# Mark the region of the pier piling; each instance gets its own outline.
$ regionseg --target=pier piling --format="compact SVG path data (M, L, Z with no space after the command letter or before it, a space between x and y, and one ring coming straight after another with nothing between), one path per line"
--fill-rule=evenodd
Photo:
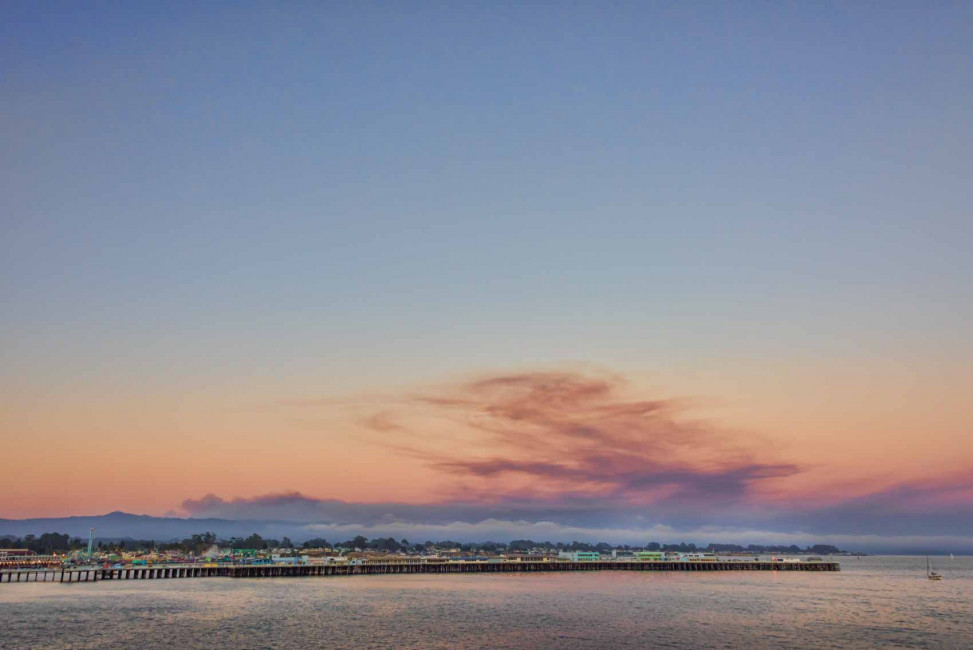
M44 569L28 571L8 570L0 571L0 583L21 582L39 581L78 582L97 582L107 580L139 580L208 577L255 578L401 574L594 571L688 571L699 572L728 571L796 571L831 572L840 571L840 563L834 562L723 561L700 562L590 561L579 562L553 561L466 562L462 561L424 562L389 562L371 561L359 564L233 565L108 568L76 568Z

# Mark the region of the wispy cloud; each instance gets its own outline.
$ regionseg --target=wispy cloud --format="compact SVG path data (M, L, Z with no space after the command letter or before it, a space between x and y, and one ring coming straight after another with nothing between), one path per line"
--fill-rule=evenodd
M370 443L406 454L434 471L448 486L433 503L358 503L285 492L232 500L213 495L185 501L181 509L191 516L285 522L307 526L308 530L476 539L532 536L566 539L572 536L620 541L655 538L659 540L781 542L789 540L867 542L867 548L936 548L935 543L973 538L973 473L969 472L867 490L859 484L855 494L842 499L821 486L824 499L812 492L800 499L775 497L775 482L807 471L798 463L771 457L756 436L725 432L715 424L690 417L686 402L642 395L622 377L611 373L538 371L487 376L412 394L356 402L353 406L359 420L371 433Z
M414 396L399 413L386 409L365 421L377 432L419 430L408 423L417 411L426 418L448 419L454 428L473 432L459 451L447 452L427 436L412 438L406 450L433 468L463 481L462 497L493 500L522 496L551 500L598 496L616 503L715 505L736 502L747 496L753 486L801 472L798 464L765 459L709 424L687 418L679 401L626 396L627 382L619 375L570 372L525 372L489 376L447 387L435 393ZM400 435L394 444L402 445Z
M832 532L890 535L960 534L973 535L973 472L967 471L929 480L901 483L832 504L774 511L773 519L779 524Z

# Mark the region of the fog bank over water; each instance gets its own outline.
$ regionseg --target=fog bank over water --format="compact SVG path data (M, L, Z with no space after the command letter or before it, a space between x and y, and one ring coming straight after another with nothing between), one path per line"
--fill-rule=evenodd
M682 507L664 504L637 506L617 502L610 498L578 498L547 501L521 499L489 503L450 502L430 504L359 503L313 498L296 492L245 498L225 499L212 495L182 503L182 512L192 517L209 517L237 520L283 520L308 524L317 530L359 528L367 529L453 531L479 540L485 534L525 537L516 530L535 529L550 530L550 536L581 534L567 531L584 531L594 537L616 536L623 543L632 538L645 539L644 535L673 536L672 541L680 541L688 535L707 537L707 541L730 541L757 536L751 543L775 543L781 537L827 543L831 540L854 540L874 549L902 550L913 548L973 548L973 508L959 501L936 506L934 498L943 495L944 488L904 485L835 504L817 504L814 498L795 504L767 504L741 503L718 512L705 506Z

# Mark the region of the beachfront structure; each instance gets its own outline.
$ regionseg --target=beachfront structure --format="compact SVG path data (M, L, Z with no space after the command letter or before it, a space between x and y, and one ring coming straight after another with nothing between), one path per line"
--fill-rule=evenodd
M570 552L563 551L558 554L558 559L566 559L575 562L593 562L601 560L601 554L597 552L578 551Z
M666 558L664 552L660 551L636 551L634 554L634 559L638 561L662 561Z
M396 564L359 558L344 562L284 565L271 563L209 563L111 566L97 567L90 566L0 570L0 582L92 582L115 580L208 577L253 578L349 575L468 573L581 571L673 571L688 572L711 571L803 571L826 572L841 571L838 562L805 562L798 559L788 562L749 560L643 562L611 559L572 561L567 559L527 561L456 561L443 558L423 558L423 562Z
M686 553L682 554L682 561L697 562L715 562L716 560L715 554L710 552L698 552L696 553Z

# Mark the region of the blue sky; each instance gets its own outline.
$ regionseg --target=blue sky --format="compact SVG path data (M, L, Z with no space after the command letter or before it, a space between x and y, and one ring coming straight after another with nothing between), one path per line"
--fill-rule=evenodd
M680 307L687 293L706 304L797 292L824 311L856 298L854 288L834 291L840 281L890 295L935 285L947 297L969 296L961 278L971 267L967 254L971 100L968 7L920 3L826 4L548 4L473 6L261 3L235 8L174 3L150 10L133 4L12 4L4 33L4 186L8 215L5 282L25 322L91 310L132 318L131 302L148 291L156 295L144 319L183 310L188 327L265 302L271 311L300 304L317 318L337 307L359 325L370 325L409 303L474 328L464 314L504 306L564 317L582 300L624 314L638 293Z

